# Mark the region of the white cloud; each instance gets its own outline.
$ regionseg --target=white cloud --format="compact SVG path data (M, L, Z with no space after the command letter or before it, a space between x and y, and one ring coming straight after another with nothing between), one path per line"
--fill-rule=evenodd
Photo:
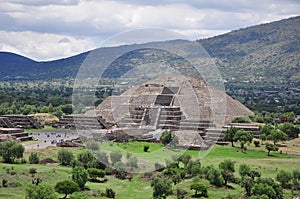
M94 44L91 39L85 38L77 38L69 36L62 35L48 34L44 34L36 33L28 31L22 32L12 32L0 31L0 51L5 51L14 52L23 55L27 56L35 60L41 61L54 59L71 56L91 49L95 48Z
M113 35L127 30L145 27L157 27L171 29L175 30L189 37L194 39L212 36L232 30L289 17L298 15L300 2L290 0L285 1L273 0L258 0L254 1L240 0L233 0L229 3L225 0L156 0L148 1L126 0L123 1L101 0L12 0L8 1L2 0L0 3L0 28L2 34L7 33L6 40L1 39L2 46L6 46L5 49L11 48L16 49L26 56L30 52L30 56L34 55L38 59L62 57L74 51L75 46L86 46L82 43L89 43L86 47L92 46L92 38L99 38L104 39ZM40 41L44 49L37 52L33 52L33 47L24 41L22 45L20 40L19 45L8 43L15 39L10 37L16 34L23 36L24 32L31 34L25 34L27 40L36 43L37 38L44 38ZM62 54L46 50L47 46L56 46ZM61 40L67 37L71 42L59 42L53 38L57 37ZM83 52L89 49L82 49ZM65 52L61 51L65 48Z

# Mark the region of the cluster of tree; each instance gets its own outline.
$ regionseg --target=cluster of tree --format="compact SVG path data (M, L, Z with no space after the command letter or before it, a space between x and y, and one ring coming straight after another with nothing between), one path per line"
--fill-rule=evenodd
M234 98L238 100L245 105L254 111L261 112L268 111L274 113L280 113L289 112L293 111L295 114L300 115L300 106L298 98L297 93L293 94L293 91L287 91L292 87L297 88L297 85L293 85L281 83L275 87L272 85L267 85L265 81L260 84L257 82L252 82L251 84L247 83L243 83L240 81L238 82L231 82L226 83L227 93ZM270 93L266 93L265 90L271 90L276 92Z
M247 150L246 146L244 145L247 143L251 143L253 139L253 135L250 133L242 129L239 129L239 130L235 127L232 126L228 128L224 136L224 139L231 142L232 147L234 147L234 142L239 142L242 150Z
M263 112L257 112L254 114L252 114L248 115L252 122L270 124L274 125L277 123L283 122L298 123L299 121L297 118L295 113L291 111L292 112L279 112L273 113L265 111L261 111Z
M25 150L26 149L22 146L24 145L19 144L14 141L8 141L0 143L0 155L5 163L14 163L16 159L18 159L23 158L23 154Z
M270 155L270 151L277 151L278 149L278 142L281 141L285 141L285 140L297 138L300 133L300 126L292 123L282 123L284 124L279 124L275 126L271 124L266 124L259 127L260 133L260 139L263 141L269 140L273 142L273 144L269 143L265 144L268 155ZM232 147L234 147L234 142L238 142L240 143L241 149L245 151L247 149L245 145L245 143L251 143L253 139L253 135L250 133L242 129L237 129L236 127L232 126L227 129L227 130L224 136L224 139L231 142ZM255 146L259 146L260 142L256 140L255 143L254 141Z
M104 152L97 154L100 160L99 160L93 155L88 151L81 152L76 158L70 150L62 149L58 151L57 157L61 165L66 166L72 166L72 171L71 180L66 180L58 182L53 188L45 183L33 183L34 185L28 187L26 191L26 198L35 199L50 199L59 198L55 192L61 194L65 194L63 198L84 199L88 199L84 194L79 192L84 190L85 186L88 181L95 182L104 182L108 180L104 177L113 173L110 169L106 164L100 161L101 160L107 163L108 161L108 157ZM29 161L31 164L35 164L39 162L39 157L37 153L31 153L29 157ZM105 196L109 198L115 198L116 194L111 188L107 188L104 194L103 192L101 196ZM123 157L118 154L114 152L114 155L111 155L111 159L117 163Z
M88 170L91 176L90 180L95 182L98 181L96 177L103 178L103 172L106 174L112 174L119 179L123 179L130 178L131 174L127 171L132 171L138 167L138 161L136 157L132 156L132 153L127 153L125 158L126 162L122 162L123 154L119 150L113 151L109 154L102 151L98 151L93 154L89 151L85 151L81 153L76 157L69 151L65 149L61 149L58 153L58 159L61 164L65 166L71 166L74 168L80 166ZM98 169L99 170L95 170L95 168Z
M235 162L231 160L227 159L223 161L216 167L212 165L202 166L199 160L192 160L190 155L185 154L164 168L159 175L154 175L156 176L152 181L151 185L153 188L153 198L165 198L172 194L176 195L178 199L185 198L187 195L187 191L180 189L173 190L173 185L175 185L186 179L195 178L199 177L207 180L210 184L218 187L229 186L228 183L234 183L240 185L245 191L246 196L252 199L260 198L277 199L283 198L283 188L292 190L293 191L300 191L300 170L294 170L293 172L279 171L275 179L261 177L260 172L255 169L251 169L251 167L245 164L240 164L238 171L240 177L235 176L236 169L235 168ZM193 197L208 197L208 184L203 184L203 180L202 183L196 182L190 185L190 189L195 191Z
M284 141L284 140L297 138L300 132L300 126L292 123L284 123L275 126L271 124L267 124L262 126L260 126L260 137L263 141L268 140L273 140L274 144L276 145L278 141Z
M87 104L93 104L97 105L101 103L104 99L112 94L112 89L106 89L99 87L95 92L95 99L91 99L88 95L84 95L84 89L82 96L74 96L80 98L74 101L81 103L76 106L76 111L71 104L72 100L73 88L73 82L65 80L54 80L49 82L37 81L7 82L0 82L1 89L0 90L0 115L9 114L25 114L23 115L38 113L50 113L56 116L60 117L65 114L78 113L82 113L86 111Z

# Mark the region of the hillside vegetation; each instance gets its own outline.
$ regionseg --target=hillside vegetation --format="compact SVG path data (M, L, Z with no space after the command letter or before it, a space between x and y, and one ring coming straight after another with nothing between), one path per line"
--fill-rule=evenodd
M207 51L220 69L221 73L225 80L230 81L243 81L262 82L267 84L298 83L300 82L299 58L300 54L300 39L299 35L300 27L300 16L266 24L259 25L230 32L226 34L198 41ZM81 64L89 53L87 52L68 58L45 62L37 62L15 54L10 53L0 52L0 79L5 80L25 79L32 80L40 79L41 80L57 78L74 78ZM147 48L147 44L140 44L140 52L135 51L124 56L114 64L121 64L119 69L126 71L130 68L148 61L153 61L153 59L159 59L162 53L156 53L154 57L149 57L149 52L143 48ZM116 53L123 48L131 48L135 45L128 45L126 46L104 48L100 49L104 56ZM173 45L177 42L176 45L186 45L182 41L170 41L161 44L164 45ZM170 57L166 57L167 61L172 64L179 61L174 56L170 61ZM125 66L124 61L128 62ZM112 69L116 69L115 65Z
M208 52L214 60L227 80L231 80L233 78L243 80L273 82L300 82L300 72L299 68L300 56L300 16L271 23L260 25L238 30L222 35L203 40L197 40Z

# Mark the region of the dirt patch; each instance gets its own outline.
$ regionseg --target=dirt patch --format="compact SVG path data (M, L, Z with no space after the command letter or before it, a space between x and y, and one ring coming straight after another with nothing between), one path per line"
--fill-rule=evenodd
M43 125L51 125L56 122L60 120L55 116L48 113L38 113L36 114L32 114L33 117L39 121L41 121L39 122Z
M300 138L295 138L295 139L287 141L281 142L280 144L287 146L285 147L280 147L279 150L280 152L280 150L284 153L293 154L300 155Z
M57 163L57 162L50 158L46 158L42 160L41 159L40 164L52 164Z

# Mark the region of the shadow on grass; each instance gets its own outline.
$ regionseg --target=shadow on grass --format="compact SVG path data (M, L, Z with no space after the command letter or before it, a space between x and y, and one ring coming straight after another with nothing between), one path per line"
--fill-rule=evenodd
M109 180L105 178L100 180L98 179L90 179L89 181L93 183L104 183L108 181Z

